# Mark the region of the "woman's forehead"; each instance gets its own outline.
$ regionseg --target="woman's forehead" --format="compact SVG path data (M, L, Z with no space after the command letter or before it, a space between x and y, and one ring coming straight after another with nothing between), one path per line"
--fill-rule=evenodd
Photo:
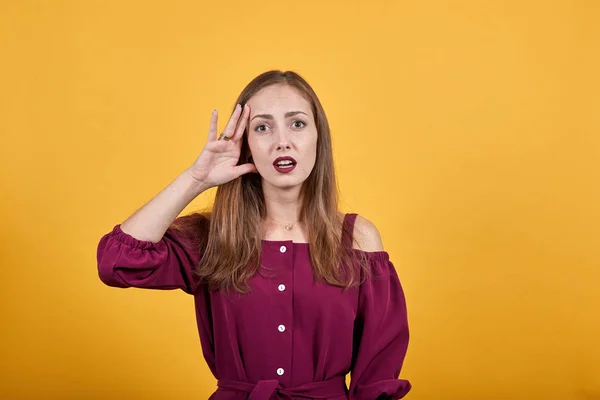
M262 89L249 99L248 103L250 106L251 116L258 114L269 113L271 114L275 112L284 113L290 111L303 111L307 113L311 110L311 104L301 95L299 91L288 85L272 85Z

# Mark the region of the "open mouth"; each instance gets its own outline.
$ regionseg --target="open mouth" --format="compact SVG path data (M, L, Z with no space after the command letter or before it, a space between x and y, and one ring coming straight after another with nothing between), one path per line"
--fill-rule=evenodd
M291 157L278 157L273 163L274 168L279 172L284 173L290 172L291 171L295 168L297 164L296 160Z

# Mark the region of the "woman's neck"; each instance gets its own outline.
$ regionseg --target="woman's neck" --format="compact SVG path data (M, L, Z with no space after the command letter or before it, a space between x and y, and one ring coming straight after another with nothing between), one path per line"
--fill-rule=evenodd
M292 240L296 242L305 242L306 238L303 227L299 220L302 205L299 188L290 188L289 190L269 188L263 188L263 192L265 200L266 212L266 217L263 219L261 228L263 240Z

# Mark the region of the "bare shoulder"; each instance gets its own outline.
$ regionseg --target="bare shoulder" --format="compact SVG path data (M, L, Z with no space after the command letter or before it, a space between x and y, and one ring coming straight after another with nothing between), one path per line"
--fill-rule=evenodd
M353 235L355 239L354 247L367 252L384 251L381 237L379 232L375 225L371 221L359 215L357 215L355 223Z

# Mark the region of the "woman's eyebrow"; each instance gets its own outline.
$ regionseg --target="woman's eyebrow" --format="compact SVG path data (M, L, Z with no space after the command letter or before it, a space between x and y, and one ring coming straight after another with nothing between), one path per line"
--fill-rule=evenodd
M290 111L286 113L285 113L284 117L286 118L297 115L298 114L303 114L307 116L308 116L305 112L301 111ZM256 118L262 118L272 120L274 119L273 115L269 114L256 114L251 120L255 119Z

